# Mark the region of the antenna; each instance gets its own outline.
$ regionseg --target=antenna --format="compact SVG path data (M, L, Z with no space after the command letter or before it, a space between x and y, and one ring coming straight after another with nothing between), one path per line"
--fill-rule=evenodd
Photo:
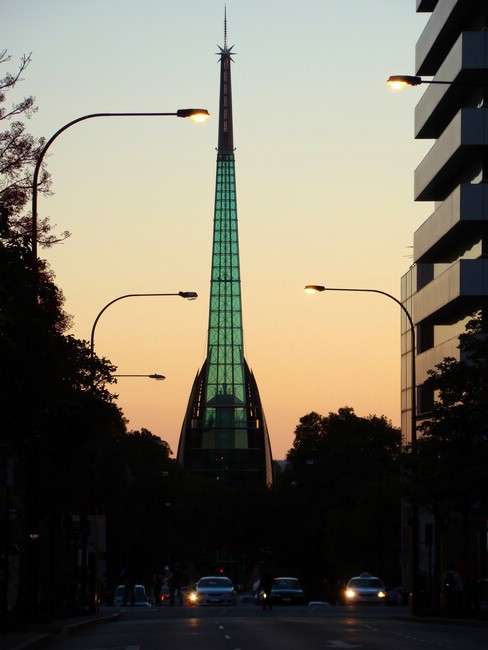
M224 49L227 49L227 26L226 7L226 2L224 5Z

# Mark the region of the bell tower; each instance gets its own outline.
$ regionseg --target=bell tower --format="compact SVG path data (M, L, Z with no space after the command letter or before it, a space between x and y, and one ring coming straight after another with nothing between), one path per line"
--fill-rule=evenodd
M181 432L178 450L178 460L188 471L229 485L272 484L273 474L270 441L256 381L244 357L241 288L239 254L231 79L231 66L234 46L227 46L227 19L225 15L224 24L224 45L220 48L220 92L213 239L207 353L206 360L195 378Z

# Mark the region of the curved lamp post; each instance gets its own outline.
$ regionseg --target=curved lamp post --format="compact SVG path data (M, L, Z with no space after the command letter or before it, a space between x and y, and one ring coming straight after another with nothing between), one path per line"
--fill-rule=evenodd
M409 323L409 327L411 340L412 357L411 368L411 414L411 439L413 445L416 441L416 393L415 395L416 377L415 350L415 328L412 317L407 309L400 300L388 293L377 289L355 288L337 288L327 287L320 285L306 285L305 292L311 294L326 291L355 292L361 292L381 294L389 298L398 304L405 314Z
M94 353L94 337L97 324L101 316L110 306L119 301L127 298L138 297L178 296L190 300L195 300L198 296L197 292L189 291L185 292L181 291L176 293L150 293L126 294L113 299L102 308L95 319L92 327L90 341L90 360L91 368L90 387L93 391L94 383L94 365L93 361ZM123 377L148 377L157 380L164 380L165 376L155 373L151 375L113 375ZM97 611L98 605L98 595L99 591L98 578L98 569L96 569L96 585L95 590L96 592L94 600L95 604L95 611ZM96 563L98 566L98 550L96 550Z
M105 311L114 303L127 298L140 297L154 297L177 296L190 300L194 300L198 297L197 293L192 291L188 292L181 291L176 293L146 293L126 294L113 299L102 308L95 319L92 327L90 341L90 351L91 359L93 359L94 351L94 339L96 327L100 318ZM155 375L151 378L158 378L160 377Z
M88 114L77 118L69 122L56 131L45 144L40 153L35 166L32 184L31 233L31 245L32 255L35 265L37 260L37 235L38 237L37 220L38 186L40 169L46 153L52 144L60 134L72 126L78 123L89 119L103 117L154 117L171 116L185 118L190 118L194 121L199 122L204 121L209 118L210 114L206 109L179 109L175 112L130 112L98 113Z
M392 295L381 290L373 289L351 288L342 288L326 287L322 285L305 285L305 291L311 294L325 291L358 292L374 293L383 295L394 301L403 311L408 320L410 332L411 344L411 443L414 452L417 440L416 425L416 368L415 351L416 347L415 338L415 328L413 320L409 312L402 302ZM418 509L416 503L412 503L412 533L411 556L412 565L411 570L412 587L411 600L411 607L413 615L419 613L419 553L418 542L419 538L418 523Z

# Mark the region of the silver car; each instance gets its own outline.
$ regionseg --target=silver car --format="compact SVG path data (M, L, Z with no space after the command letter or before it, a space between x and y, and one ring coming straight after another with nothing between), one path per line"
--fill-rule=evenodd
M207 576L200 579L188 593L187 600L187 605L206 605L221 604L236 605L236 592L233 583L229 578L222 576Z
M344 592L344 601L347 603L377 603L386 602L387 596L386 590L383 581L377 577L373 576L369 573L361 573L359 576L351 578Z

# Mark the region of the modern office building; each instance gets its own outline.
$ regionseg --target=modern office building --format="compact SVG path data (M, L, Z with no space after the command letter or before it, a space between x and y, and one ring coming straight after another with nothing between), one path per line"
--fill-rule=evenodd
M416 337L416 425L430 416L435 394L425 384L429 372L447 356L460 359L458 336L465 330L465 324L476 311L486 310L488 291L488 104L488 0L416 0L417 12L430 14L416 46L415 62L416 73L426 84L419 87L425 89L415 109L415 138L433 140L432 146L414 172L415 200L432 202L432 213L414 234L413 265L402 279L402 301L413 318ZM418 569L421 589L428 588L443 559L433 554L434 519L422 511L415 545L419 554ZM402 327L402 431L407 442L412 440L412 416L411 341L408 324L405 318ZM461 531L460 518L451 517L449 535L445 542L444 561L455 558L460 547ZM404 511L405 531L412 520L412 512ZM410 572L404 563L405 573Z
M227 47L227 20L224 25L224 46L220 48L220 97L212 260L207 353L206 360L195 378L181 432L178 450L178 461L190 472L230 485L271 485L273 478L271 448L265 419L256 381L244 356L235 169L231 79L232 47Z
M433 202L433 212L414 234L414 265L402 279L402 300L413 317L416 331L417 420L428 417L435 396L423 386L428 372L447 356L459 358L458 337L464 330L466 322L475 311L486 308L488 292L488 107L487 103L488 59L488 0L417 0L417 12L432 13L416 45L416 74L424 78L450 83L427 83L415 110L415 138L433 139L433 145L416 169L414 178L415 200ZM410 419L410 394L411 388L408 326L406 322L403 327L402 418L402 431L407 432L406 440L411 440Z

